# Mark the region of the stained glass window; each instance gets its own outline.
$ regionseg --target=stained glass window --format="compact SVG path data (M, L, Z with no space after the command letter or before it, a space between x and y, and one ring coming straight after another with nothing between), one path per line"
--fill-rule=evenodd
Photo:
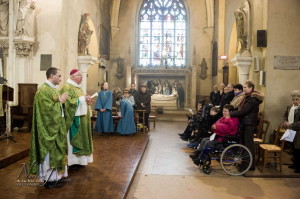
M144 0L140 11L139 20L139 67L158 67L163 66L175 68L186 67L186 25L187 15L185 6L182 0Z

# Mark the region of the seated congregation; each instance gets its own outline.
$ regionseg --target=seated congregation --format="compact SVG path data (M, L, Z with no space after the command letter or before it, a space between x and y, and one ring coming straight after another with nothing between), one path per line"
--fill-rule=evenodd
M264 147L269 145L269 144L265 144L265 135L269 126L270 122L265 120L259 110L259 105L263 102L264 94L255 91L255 85L250 81L246 81L244 85L239 84L233 85L229 83L226 87L222 82L220 85L221 89L219 91L216 84L210 95L210 103L199 102L197 105L197 113L188 116L188 124L184 132L178 135L184 141L189 141L188 147L195 149L194 153L190 155L194 163L202 168L205 173L210 173L211 169L210 165L214 155L217 154L221 156L216 158L221 164L226 173L233 175L240 175L245 173L249 170L254 170L261 158L265 167L267 157L263 155ZM292 144L293 158L292 156L293 164L288 167L296 173L300 173L299 154L300 146L299 148L300 110L300 91L292 91L291 95L293 101L293 105L288 107L284 117L284 121L279 125L279 129L276 132L275 144L279 145L279 142L284 143L284 141L278 141L285 129L289 129L297 131L295 138ZM236 173L232 173L228 168L228 158L231 161L230 166L234 165ZM273 146L272 152L277 152L273 150L275 148L281 152L283 144L279 146L270 145ZM279 163L281 172L281 153L279 157L274 156L273 159L280 159L275 163ZM264 123L268 126L264 130ZM228 150L229 145L234 145ZM243 156L239 155L243 152Z

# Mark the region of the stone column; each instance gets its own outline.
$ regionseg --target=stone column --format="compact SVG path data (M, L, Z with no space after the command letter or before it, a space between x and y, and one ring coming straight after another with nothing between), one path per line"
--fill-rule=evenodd
M127 65L126 68L126 86L124 86L130 88L132 82L130 81L132 81L131 78L131 65Z
M193 110L196 104L196 95L197 91L196 93L197 89L196 91L197 85L197 68L199 68L195 65L192 66L191 82L191 102L190 100L191 104L190 105Z
M234 56L231 60L236 67L238 68L239 82L240 84L244 84L249 78L249 70L252 63L252 59L253 59L250 52L248 51L244 51L242 54L238 53Z
M7 68L6 70L7 65L8 49L9 51L8 37L0 37L0 48L4 49L3 50L3 56L4 54L3 58L4 62L3 67L3 76L6 80L7 78Z
M16 68L18 72L19 73L15 74L19 76L15 78L19 80L18 81L17 83L31 83L32 77L32 66L31 61L32 57L31 53L35 42L33 37L29 37L21 36L19 37L15 37L14 42L16 50L16 56L17 54L16 61Z
M82 89L85 95L87 91L87 72L90 66L98 62L98 59L95 57L88 55L85 56L78 56L77 60L78 62L79 69L81 72L83 76L83 79L81 85L82 85Z

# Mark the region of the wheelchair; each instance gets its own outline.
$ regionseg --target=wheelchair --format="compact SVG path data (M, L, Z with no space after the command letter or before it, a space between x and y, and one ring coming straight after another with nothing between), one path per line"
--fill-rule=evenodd
M218 142L212 147L205 148L199 157L201 162L199 168L206 174L210 174L212 171L211 161L214 160L218 161L225 172L230 175L237 176L242 175L247 172L250 168L252 164L253 158L251 153L249 149L243 145L239 143L239 136L225 136L222 141Z

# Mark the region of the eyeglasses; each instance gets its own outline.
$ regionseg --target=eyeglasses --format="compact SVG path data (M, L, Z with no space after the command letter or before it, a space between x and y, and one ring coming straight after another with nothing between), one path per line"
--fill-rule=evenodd
M56 76L60 78L61 78L61 75L53 75Z

